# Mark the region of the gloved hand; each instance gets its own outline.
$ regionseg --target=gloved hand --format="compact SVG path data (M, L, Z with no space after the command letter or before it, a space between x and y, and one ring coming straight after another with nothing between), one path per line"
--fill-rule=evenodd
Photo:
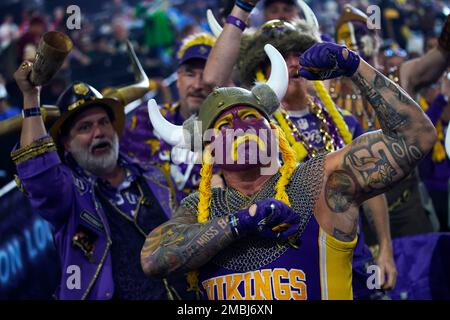
M266 199L258 202L247 209L242 210L233 215L230 216L230 221L231 227L236 229L236 233L241 236L250 233L255 233L267 238L287 238L295 233L299 226L300 220L300 216L296 213L288 206L282 202L275 199Z
M327 42L318 43L307 50L300 56L300 66L299 75L309 80L323 80L344 76L351 77L356 71L360 63L360 57L354 52L348 49L345 46Z

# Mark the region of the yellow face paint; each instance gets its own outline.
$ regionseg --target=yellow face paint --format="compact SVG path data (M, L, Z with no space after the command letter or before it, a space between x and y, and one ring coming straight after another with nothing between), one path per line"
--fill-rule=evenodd
M237 160L237 151L240 144L245 142L248 141L253 141L257 143L260 150L264 152L265 150L266 152L266 146L264 142L260 139L260 137L254 134L246 134L244 135L239 137L233 142L232 147L233 152L232 155L232 160L235 161Z

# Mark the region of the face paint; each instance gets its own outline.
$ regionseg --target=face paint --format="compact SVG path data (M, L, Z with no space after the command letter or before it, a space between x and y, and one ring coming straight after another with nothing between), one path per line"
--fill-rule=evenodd
M229 171L237 171L248 170L249 168L260 167L270 163L272 154L276 153L270 148L276 145L275 136L272 132L269 122L254 108L246 106L235 106L225 112L216 120L213 128L214 132L214 136L212 142L214 161L217 166Z

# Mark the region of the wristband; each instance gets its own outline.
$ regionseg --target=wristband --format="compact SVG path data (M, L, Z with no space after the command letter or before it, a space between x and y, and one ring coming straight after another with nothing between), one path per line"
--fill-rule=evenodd
M37 116L41 116L41 111L39 107L35 107L33 108L23 109L22 112L22 117L25 118Z
M231 24L235 26L241 30L244 31L247 26L245 22L242 20L234 16L230 15L229 15L226 20L226 23Z
M234 214L230 214L229 217L229 221L232 233L235 238L239 237L239 233L237 228L238 220L235 216Z
M245 11L247 12L251 12L255 6L251 1L240 0L236 0L235 4L240 8Z

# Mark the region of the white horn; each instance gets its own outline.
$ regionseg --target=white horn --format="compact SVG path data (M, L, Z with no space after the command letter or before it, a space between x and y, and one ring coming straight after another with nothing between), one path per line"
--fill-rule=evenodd
M173 146L179 146L184 144L183 126L178 126L173 124L164 118L160 111L160 109L154 99L148 100L148 110L150 121L154 129L161 139Z
M208 24L213 34L218 39L223 29L219 23L216 19L211 9L208 9L207 12L207 18Z
M446 153L449 159L450 157L450 125L447 129L445 140L445 147Z
M318 30L320 30L320 27L316 16L313 11L309 6L309 5L302 0L297 0L297 3L303 12L304 15L307 23Z
M288 86L289 77L288 70L286 63L283 57L277 49L273 46L269 44L264 45L264 49L270 60L271 64L271 73L269 78L266 84L275 92L280 102L286 93Z

